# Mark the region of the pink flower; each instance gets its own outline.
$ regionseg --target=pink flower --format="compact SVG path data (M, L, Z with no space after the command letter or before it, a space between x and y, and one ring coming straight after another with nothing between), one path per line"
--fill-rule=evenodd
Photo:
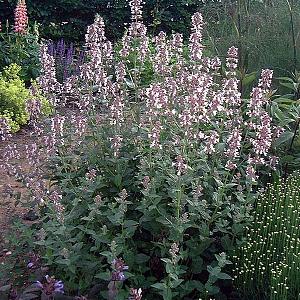
M25 0L19 0L17 6L15 10L15 28L14 28L16 33L25 34L28 24L27 8L26 5Z

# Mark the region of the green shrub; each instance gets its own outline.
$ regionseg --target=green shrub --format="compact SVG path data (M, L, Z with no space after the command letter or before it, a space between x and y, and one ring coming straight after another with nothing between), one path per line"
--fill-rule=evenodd
M5 118L7 121L11 131L15 132L19 130L21 125L25 125L29 120L30 117L27 108L26 103L32 96L29 89L26 88L24 81L20 79L19 75L21 71L21 67L15 64L11 64L10 66L4 68L3 72L0 76L0 117ZM48 102L45 98L40 95L36 96L39 98L42 104L42 111L46 114L50 114L51 108Z
M248 231L248 242L238 250L234 260L236 262L235 277L235 284L240 290L245 299L266 299L279 300L300 299L300 242L299 237L300 215L300 175L298 171L285 179L281 179L273 184L268 185L267 190L258 198L254 213L254 220Z

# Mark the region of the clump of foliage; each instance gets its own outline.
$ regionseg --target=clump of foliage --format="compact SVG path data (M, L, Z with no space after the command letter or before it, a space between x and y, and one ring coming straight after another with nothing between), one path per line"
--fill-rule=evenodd
M11 64L10 66L4 68L4 69L0 76L0 118L5 119L9 128L10 132L15 132L19 130L21 125L25 125L30 119L30 114L27 109L27 105L29 100L33 97L29 89L26 88L24 82L19 75L21 71L21 67L15 64ZM38 95L38 97L41 102L41 108L44 114L49 115L51 111L51 108L48 101L41 95Z
M273 184L269 184L266 191L259 196L255 207L254 216L254 220L248 230L247 239L247 243L238 250L234 260L236 262L235 277L235 285L240 288L243 296L247 299L298 299L300 291L299 271L300 269L300 245L299 236L300 214L299 204L300 202L300 175L297 171L286 179L280 179Z
M290 77L280 77L276 79L279 79L280 87L283 87L285 94L281 95L274 95L274 107L276 105L275 113L282 121L282 125L287 128L287 129L280 139L277 140L277 146L285 145L282 148L282 161L284 165L284 171L285 175L292 172L300 169L300 98L299 100L300 92L300 76L298 72L296 72Z
M14 64L13 64L5 68L0 77L0 113L2 118L4 117L8 122L8 124L12 132L16 132L20 129L20 125L26 124L29 119L29 116L26 110L26 102L30 96L29 90L25 86L24 82L20 79L19 74L22 68Z

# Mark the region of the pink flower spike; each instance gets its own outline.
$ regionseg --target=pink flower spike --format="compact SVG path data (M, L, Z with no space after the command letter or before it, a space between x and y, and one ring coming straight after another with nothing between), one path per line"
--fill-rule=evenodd
M16 33L25 34L28 24L27 8L26 5L25 0L19 0L15 10L15 24L14 29Z

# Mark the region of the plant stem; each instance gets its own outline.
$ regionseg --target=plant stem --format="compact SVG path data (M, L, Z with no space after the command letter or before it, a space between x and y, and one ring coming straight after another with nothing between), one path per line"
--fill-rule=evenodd
M296 73L297 67L297 57L296 40L295 33L294 22L294 18L293 13L292 6L290 2L290 0L286 0L289 9L290 19L291 31L292 35L293 51L293 65L294 73Z

